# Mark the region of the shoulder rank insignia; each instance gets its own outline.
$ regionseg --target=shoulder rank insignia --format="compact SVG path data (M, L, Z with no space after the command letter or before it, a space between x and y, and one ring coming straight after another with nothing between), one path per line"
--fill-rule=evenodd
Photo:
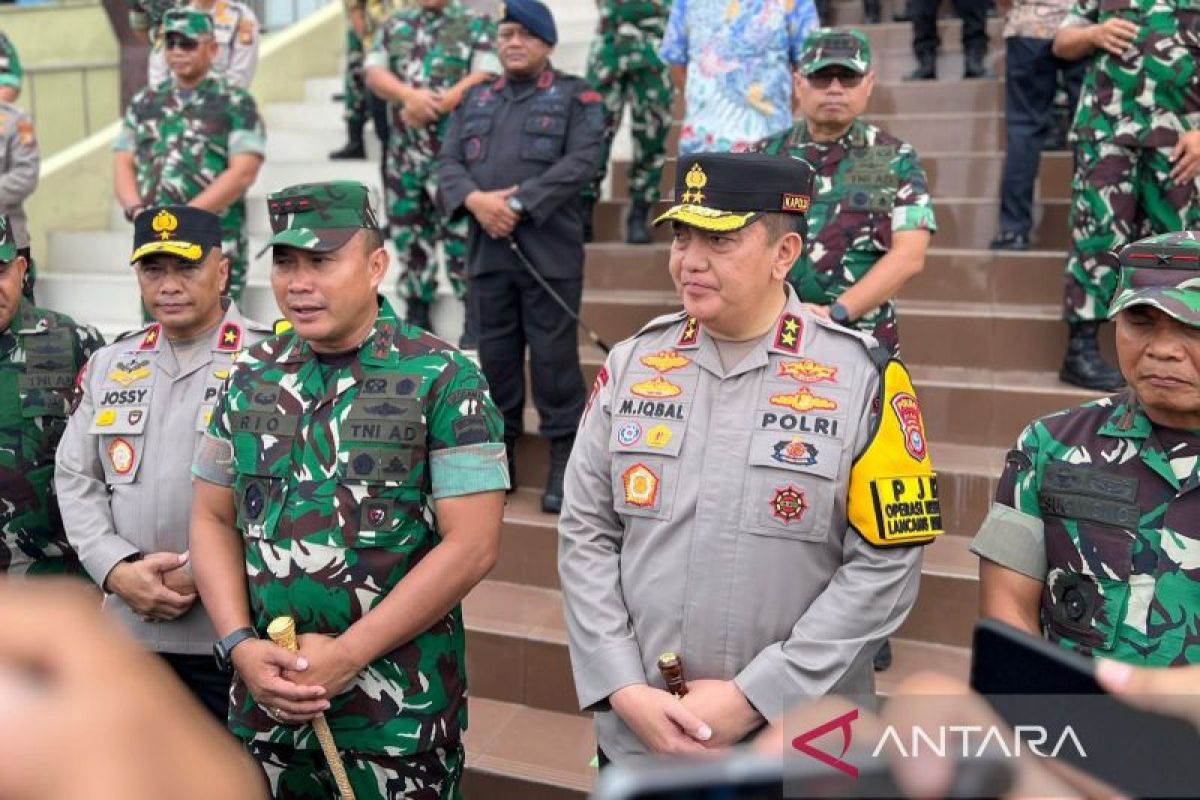
M293 326L287 319L282 318L276 320L273 325L272 330L275 335L279 335L287 332L291 330Z
M681 333L677 341L677 346L682 347L694 347L698 344L699 326L699 322L694 316L688 316Z
M803 327L799 317L790 313L785 313L779 321L773 346L776 349L795 354L799 351L800 343Z
M158 346L161 333L161 325L158 323L153 323L146 332L138 348L140 350L156 350Z
M227 352L237 351L240 346L242 334L240 326L233 322L226 322L221 328L218 336L217 345L217 350Z

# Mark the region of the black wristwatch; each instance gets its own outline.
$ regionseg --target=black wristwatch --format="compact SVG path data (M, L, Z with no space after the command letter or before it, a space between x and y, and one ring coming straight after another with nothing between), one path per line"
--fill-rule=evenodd
M231 673L233 668L231 657L233 649L239 644L251 638L258 638L257 632L252 627L244 627L234 631L214 644L213 653L218 669L225 673Z
M127 221L132 223L138 214L145 209L145 205L140 203L124 208L124 215Z
M850 315L847 308L839 302L834 302L829 308L829 315L831 320L841 326L848 326L851 321Z

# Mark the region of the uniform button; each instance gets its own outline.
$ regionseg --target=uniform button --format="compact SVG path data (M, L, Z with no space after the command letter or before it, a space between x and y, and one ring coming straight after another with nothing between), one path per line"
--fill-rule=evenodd
M1079 622L1085 617L1087 609L1087 603L1081 591L1076 587L1070 587L1063 594L1062 600L1067 618L1073 622Z

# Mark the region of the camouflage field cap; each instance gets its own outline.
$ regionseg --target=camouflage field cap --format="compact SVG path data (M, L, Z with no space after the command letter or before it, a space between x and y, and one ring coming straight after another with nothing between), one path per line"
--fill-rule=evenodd
M190 9L173 9L165 13L161 27L163 35L175 33L194 40L206 35L210 36L214 35L214 24L213 19L207 12Z
M379 229L376 215L371 206L369 189L361 183L353 181L332 181L292 186L271 194L267 198L268 211L273 235L260 255L272 246L283 245L319 252L330 252L343 246L360 229Z
M1120 273L1118 287L1110 308L1110 316L1136 305L1152 305L1188 326L1200 327L1200 232L1175 232L1151 237L1129 244L1120 251Z
M702 153L682 157L679 161L674 196L675 204L655 220L655 225L673 221L711 232L730 232L749 225L764 212L776 212L797 215L800 219L808 212L811 202L812 171L806 161L784 156L757 154Z
M0 262L10 262L17 256L17 248L13 235L12 227L7 215L0 214Z
M200 263L213 248L221 248L222 238L219 217L208 211L188 206L176 205L146 208L134 219L134 250L130 258L130 263L135 263L150 255L163 254L177 257L192 263Z
M799 66L800 73L806 76L829 66L842 66L860 74L865 74L870 70L871 60L870 44L867 36L857 29L821 28L809 33L803 44Z

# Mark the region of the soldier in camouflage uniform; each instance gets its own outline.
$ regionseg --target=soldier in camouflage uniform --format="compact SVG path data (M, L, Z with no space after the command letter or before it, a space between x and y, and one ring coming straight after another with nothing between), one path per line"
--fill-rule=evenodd
M1098 327L1105 318L1117 281L1115 253L1132 240L1151 234L1200 228L1200 207L1195 180L1200 171L1200 132L1197 128L1200 94L1196 55L1200 40L1194 6L1184 0L1077 0L1055 37L1053 54L1069 60L1091 57L1072 129L1075 157L1070 218L1072 246L1066 264L1064 314L1071 336L1060 376L1066 382L1093 389L1112 390L1121 385L1121 374L1101 358L1096 342Z
M79 325L67 316L36 307L21 294L26 262L17 252L9 220L0 215L0 499L0 575L86 574L64 535L53 485L54 455L76 397L77 376L91 354L105 344L99 333L90 326Z
M0 31L0 101L11 103L15 102L20 93L24 72L15 47L10 40L4 33Z
M1200 233L1161 234L1124 247L1119 256L1119 282L1109 314L1116 319L1116 345L1122 372L1130 387L1126 391L1033 421L1021 434L1016 448L1008 454L993 506L971 546L981 557L981 612L1084 653L1151 667L1200 662L1200 579L1196 571L1200 540L1200 467L1200 250Z
M393 10L411 7L413 0L343 0L348 23L346 38L346 61L343 83L344 118L347 129L347 144L328 155L332 160L365 159L367 155L363 134L368 117L372 121L383 152L387 153L388 127L386 103L367 90L364 78L364 51L373 41L375 32L386 20Z
M130 221L148 205L189 204L218 214L221 218L224 251L231 259L228 295L238 300L244 287L248 263L248 244L244 229L245 214L244 193L255 180L265 153L265 132L255 103L250 94L209 73L217 51L211 16L194 10L174 10L165 14L163 24L173 81L141 90L132 100L114 144L114 183L117 198Z
M630 109L634 150L629 170L629 189L631 204L627 219L626 242L633 244L645 244L651 241L647 220L650 207L659 200L662 171L666 161L666 141L672 120L672 89L667 68L658 53L662 40L671 0L597 0L600 12L597 34L590 51L586 79L602 94L607 116L607 126L600 168L593 183L584 190L585 241L591 241L592 212L606 174L612 143L627 103Z
M926 177L913 146L858 118L865 108L875 81L868 39L859 30L824 29L816 30L806 39L800 61L797 91L804 118L790 130L761 143L759 149L772 154L785 154L807 161L815 170L808 244L788 277L800 298L829 319L870 333L895 355L900 346L893 298L906 281L922 269L931 234L936 228Z
M464 298L468 225L465 217L450 218L437 209L436 159L453 111L470 88L500 72L500 64L494 53L495 24L456 0L420 0L418 7L393 14L378 33L365 65L368 88L389 102L391 132L385 160L385 184L390 230L400 263L399 293L406 301L407 322L429 330L431 326L429 309L437 291L437 245L442 244L447 274L456 297Z
M291 187L268 197L273 231L272 288L293 329L246 350L235 365L196 458L192 550L197 586L236 671L229 726L264 768L275 798L327 798L337 794L308 721L323 709L359 798L457 798L463 755L460 737L466 723L464 632L459 601L495 562L507 479L501 422L479 370L453 347L402 321L378 293L388 262L366 187L349 181ZM299 657L261 638L273 617L290 614L297 622Z

